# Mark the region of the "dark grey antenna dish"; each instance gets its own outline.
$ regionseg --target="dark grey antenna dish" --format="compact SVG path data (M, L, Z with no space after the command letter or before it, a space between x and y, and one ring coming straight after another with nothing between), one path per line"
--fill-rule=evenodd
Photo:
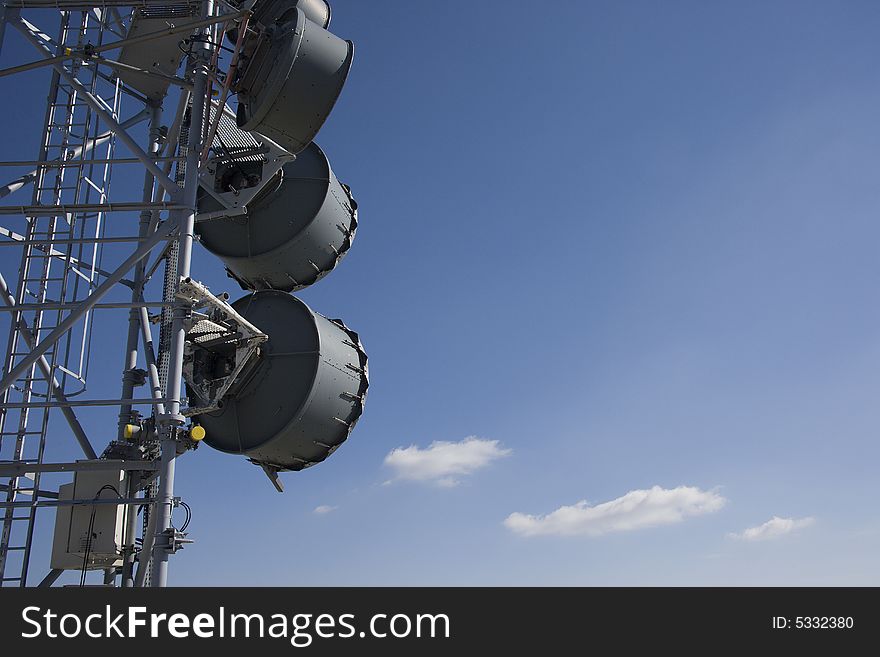
M341 92L353 60L353 44L335 36L307 18L302 9L294 8L290 21L272 26L247 39L244 48L248 58L234 89L238 95L237 124L243 130L263 135L291 153L298 153L307 147L326 120Z
M351 247L357 228L357 206L348 187L336 180L324 152L313 142L291 162L285 164L278 177L268 183L255 199L246 205L247 213L197 223L196 230L204 247L223 260L230 274L245 290L273 289L291 291L311 285L335 268ZM199 212L217 211L223 208L211 195L203 192L199 201Z
M244 455L257 464L273 470L300 470L325 460L346 440L363 411L368 384L367 357L357 335L338 320L331 320L311 311L305 303L286 293L275 291L262 291L238 300L231 306L270 336L256 365L232 391L220 410L199 415L199 421L208 434L203 442L220 451Z

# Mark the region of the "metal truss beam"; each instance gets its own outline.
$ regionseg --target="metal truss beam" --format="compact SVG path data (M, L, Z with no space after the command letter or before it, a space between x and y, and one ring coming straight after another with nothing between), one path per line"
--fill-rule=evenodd
M126 46L144 42L171 35L192 32L197 29L219 23L237 19L250 14L250 11L241 11L189 22L135 37L120 40L91 48L90 53L95 54L120 48ZM57 56L51 55L44 59L0 70L0 77L48 66L56 66L68 60L76 58L85 58L84 53L72 51L66 54ZM127 2L122 6L130 6L137 3ZM8 6L13 7L12 2Z
M0 312L39 311L64 310L75 310L79 308L82 302L56 303L48 302L39 304L18 304L13 307L0 307ZM174 304L170 302L156 301L151 302L143 301L138 302L123 302L96 304L92 305L92 309L124 309L158 307L172 307Z
M23 476L28 473L41 472L89 472L109 470L140 471L154 471L158 469L158 463L153 461L117 460L94 459L94 460L60 463L39 464L35 463L0 463L0 477L8 477Z
M166 211L186 209L186 206L176 203L157 202L148 204L132 201L134 202L111 203L44 205L12 206L0 206L0 215L49 216L90 212L128 212L144 210L155 211Z
M7 161L0 161L0 167L5 166L11 167L26 166L39 166L45 168L61 168L74 167L83 165L106 164L116 165L123 164L141 163L137 158L102 158L98 159L93 159L73 160L44 162L33 160ZM157 162L170 162L182 161L186 158L179 156L171 156L151 158ZM126 125L127 122L122 124L125 127L131 127Z
M0 409L29 408L52 408L75 407L118 406L123 404L130 405L151 405L158 401L164 403L172 400L166 399L151 399L104 399L82 400L67 400L63 402L35 402L31 401L24 403L4 403L0 404Z
M148 498L119 498L115 499L95 499L61 500L28 501L18 502L0 502L0 509L13 508L34 508L72 506L114 505L123 506L137 506L154 503L155 500Z
M72 10L79 9L91 10L95 8L144 7L149 8L179 5L184 4L184 0L95 0L88 2L81 0L6 0L5 4L11 8Z
M143 242L145 238L140 236L121 236L119 237L87 238L60 238L38 239L25 240L19 241L15 240L5 241L0 240L0 247L9 246L49 245L70 244L98 244ZM165 239L173 239L171 236Z

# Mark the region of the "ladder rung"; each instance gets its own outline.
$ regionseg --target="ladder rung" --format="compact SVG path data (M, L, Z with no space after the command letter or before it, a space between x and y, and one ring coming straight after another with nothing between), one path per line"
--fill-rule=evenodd
M7 582L18 581L18 582L22 581L22 577L2 577L4 578L0 578L0 582Z
M24 551L26 550L26 546L11 546L7 547L7 552L16 551Z

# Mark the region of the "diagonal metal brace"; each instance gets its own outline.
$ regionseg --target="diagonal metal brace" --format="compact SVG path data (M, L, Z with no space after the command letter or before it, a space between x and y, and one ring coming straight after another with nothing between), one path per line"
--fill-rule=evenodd
M61 411L76 439L88 459L96 459L97 455L75 413L70 406L61 406ZM66 404L68 400L59 382L54 376L50 364L42 354L37 360L37 364L49 384L53 394L59 403ZM11 307L15 305L15 300L10 292L4 277L0 273L0 296L5 304ZM19 318L19 330L28 347L33 349L35 342L34 336L25 323L23 318Z
M170 27L158 31L132 38L128 38L98 46L91 47L92 54L118 49L122 47L152 40L162 37L194 31L199 28L226 21L235 20L249 14L248 10L239 12L215 16ZM53 55L44 60L40 60L0 70L0 77L52 65L60 64L69 59L82 58L84 53L71 50L62 55ZM7 15L7 20L11 20L11 16ZM53 8L56 3L52 3Z

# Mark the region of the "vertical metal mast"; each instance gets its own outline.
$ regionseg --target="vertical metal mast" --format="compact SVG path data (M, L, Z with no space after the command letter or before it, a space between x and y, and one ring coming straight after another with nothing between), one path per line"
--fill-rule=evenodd
M163 587L167 584L168 558L176 549L177 533L171 524L175 463L177 456L177 433L186 418L180 413L182 390L181 385L186 327L192 308L192 303L179 298L174 306L170 336L166 397L169 401L166 407L166 414L159 418L158 429L161 448L161 463L156 508L156 539L153 546L152 586ZM203 128L205 121L207 72L207 50L204 41L194 40L195 44L189 58L188 67L192 73L193 81L187 136L186 157L182 196L183 209L179 211L179 228L176 252L176 263L169 260L165 267L176 267L175 284L189 277L197 203L199 160L203 144ZM203 0L202 17L208 17L212 7L211 0Z

